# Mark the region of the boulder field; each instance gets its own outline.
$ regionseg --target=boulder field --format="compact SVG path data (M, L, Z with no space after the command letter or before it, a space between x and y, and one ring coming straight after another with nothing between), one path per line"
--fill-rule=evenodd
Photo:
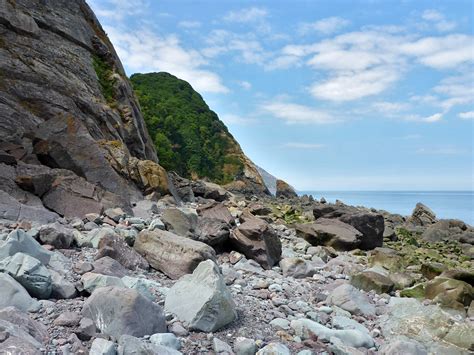
M437 220L435 214L422 205L417 205L412 216L405 217L359 207L321 203L307 196L280 199L236 196L220 189L212 194L220 201L196 196L192 202L176 204L171 197L140 201L133 209L135 217L118 206L100 213L89 213L83 218L62 218L44 225L2 220L0 229L0 348L27 354L281 354L468 354L473 351L474 291L472 228L460 221Z

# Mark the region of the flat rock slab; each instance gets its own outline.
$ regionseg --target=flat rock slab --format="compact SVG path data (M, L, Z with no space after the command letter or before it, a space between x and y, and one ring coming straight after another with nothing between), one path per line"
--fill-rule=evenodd
M122 335L126 334L139 337L152 334L166 332L166 323L164 314L161 307L151 301L147 298L143 296L135 290L119 287L111 286L96 289L84 304L82 312L83 315L93 320L97 328L102 333L118 338Z
M152 267L162 272L172 279L177 279L183 275L191 273L197 266L202 261L209 259L215 261L216 258L214 249L203 243L196 241L165 231L160 230L150 231L144 230L138 234L133 248L144 257Z

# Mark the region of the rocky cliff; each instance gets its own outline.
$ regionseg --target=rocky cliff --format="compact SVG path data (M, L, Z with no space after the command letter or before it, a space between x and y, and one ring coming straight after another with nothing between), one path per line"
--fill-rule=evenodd
M132 89L117 55L100 24L85 1L50 0L46 1L26 0L1 0L0 5L0 194L0 218L25 215L46 219L52 216L44 211L43 204L53 212L65 216L81 215L84 211L99 210L110 205L128 206L130 202L141 198L143 190L167 190L167 177L165 171L157 164L158 160Z
M242 193L259 194L269 194L268 190L254 163L245 155L240 146L217 115L210 109L201 96L187 82L167 73L135 74L130 78L139 99L148 129L154 141L161 162L166 169L174 171L186 178L205 178L226 186L230 191Z

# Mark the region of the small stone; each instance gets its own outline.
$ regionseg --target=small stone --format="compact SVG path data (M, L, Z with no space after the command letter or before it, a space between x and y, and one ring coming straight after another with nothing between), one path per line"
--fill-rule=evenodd
M290 323L287 319L279 318L274 318L270 323L274 328L279 329L286 330L290 329Z
M266 346L257 352L256 355L291 355L291 354L288 348L284 345L280 343L271 343Z
M182 324L178 322L174 322L169 328L169 330L173 333L178 336L183 337L187 336L189 333L182 325Z
M229 355L233 354L233 352L231 346L225 342L221 340L216 337L214 337L213 340L213 349L216 355Z
M150 338L151 343L158 345L160 345L178 350L181 348L181 343L179 339L172 333L159 333L152 335Z
M54 321L54 325L59 326L72 327L76 326L80 323L81 317L82 316L78 313L74 312L64 312L59 315Z
M254 355L256 352L256 348L257 350L256 344L254 340L243 337L238 337L234 342L234 346L233 348L236 355Z
M89 355L116 355L116 353L115 344L111 341L109 341L105 339L100 338L96 338L92 343Z

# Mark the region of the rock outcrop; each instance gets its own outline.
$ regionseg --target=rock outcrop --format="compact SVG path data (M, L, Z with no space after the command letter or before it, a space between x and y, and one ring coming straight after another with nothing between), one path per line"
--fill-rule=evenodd
M86 212L99 211L105 207L128 206L131 200L139 199L143 190L166 192L168 183L166 173L159 165L155 150L148 135L139 107L117 54L94 14L84 0L69 2L58 0L46 1L19 0L0 2L0 149L2 156L0 167L0 218L51 221L58 217L49 211L65 217L82 216Z

